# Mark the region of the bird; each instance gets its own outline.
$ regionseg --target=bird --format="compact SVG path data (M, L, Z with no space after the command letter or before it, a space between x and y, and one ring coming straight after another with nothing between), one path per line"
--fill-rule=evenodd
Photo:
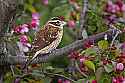
M50 19L38 32L37 31L35 37L31 45L32 45L31 50L32 54L33 52L33 58L32 56L30 60L28 60L27 65L28 66L40 53L40 55L44 54L42 55L49 53L53 50L57 48L62 39L63 35L63 26L66 25L66 22L59 17L54 17Z

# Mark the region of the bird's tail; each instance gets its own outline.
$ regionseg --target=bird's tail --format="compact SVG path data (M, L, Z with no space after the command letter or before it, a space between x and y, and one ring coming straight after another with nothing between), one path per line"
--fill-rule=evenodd
M29 66L31 62L40 54L42 53L36 52L34 56L26 62L23 68L24 69L28 67L28 64Z

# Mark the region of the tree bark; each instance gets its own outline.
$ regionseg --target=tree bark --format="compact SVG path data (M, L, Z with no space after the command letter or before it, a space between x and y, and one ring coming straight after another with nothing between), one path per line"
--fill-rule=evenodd
M0 73L0 83L3 83L3 75L4 74Z
M10 25L10 22L13 17L16 16L16 10L17 4L17 0L0 0L0 41L1 39L0 44L0 60L1 58L0 63L1 64L3 63L2 61L4 58L5 60L6 52L4 55L5 49L6 48L2 45L6 43L4 40L4 35L5 37L6 31L5 32L6 28L10 28L13 26L7 26ZM9 66L8 68L7 64L4 63L6 65L1 65L0 64L0 83L3 83L3 79L4 75L8 70Z
M12 18L16 15L16 11L17 3L18 0L0 0L0 33L3 35L2 33L4 32L2 31L5 27L5 25L6 25L10 22L11 18Z

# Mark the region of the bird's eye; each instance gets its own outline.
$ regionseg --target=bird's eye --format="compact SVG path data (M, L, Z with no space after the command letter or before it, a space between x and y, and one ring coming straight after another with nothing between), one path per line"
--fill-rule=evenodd
M58 20L57 23L60 23Z

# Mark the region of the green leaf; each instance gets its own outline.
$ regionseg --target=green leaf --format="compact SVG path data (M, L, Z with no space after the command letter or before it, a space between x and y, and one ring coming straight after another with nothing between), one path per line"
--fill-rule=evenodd
M123 76L125 76L125 71L123 71Z
M70 11L70 6L67 4L63 4L65 5L61 5L59 6L54 8L52 12L52 16L63 16L67 19L71 18L70 17L70 14L69 16L70 12L69 9Z
M102 81L102 83L110 83L108 78L104 78Z
M47 66L49 67L45 67L47 68L45 69L52 70L56 69L51 66Z
M108 41L106 40L102 40L98 42L98 47L101 49L107 49L109 45Z
M96 73L95 74L97 82L98 81L100 81L102 77L104 70L104 68L102 67L100 67L96 69Z
M29 2L29 4L33 4L34 0L28 0Z
M97 53L96 49L92 48L87 48L85 51L85 55L96 55L96 51Z
M79 79L79 80L74 83L83 83L87 80L83 79Z
M105 71L109 73L113 71L113 66L110 64L106 64L108 65L104 65L104 67Z
M59 46L60 48L65 46L68 45L74 41L74 37L73 39L69 33L68 34L69 30L68 27L65 27L64 30L64 32L62 40Z
M94 76L90 76L89 80L90 82L91 83L93 82L91 81L96 79L96 77Z
M7 72L7 73L4 78L4 80L5 78L4 83L12 83L13 79L12 73L11 72Z
M31 44L32 42L32 40L30 36L28 36L28 39Z
M22 80L21 79L21 83L28 83L26 81Z
M36 12L36 10L33 6L29 4L25 4L25 9L31 12Z
M51 83L51 78L47 77L43 79L40 79L43 81L39 83Z
M38 78L39 77L43 77L44 79L45 75L39 72L39 70L32 70L34 71L30 74L33 76Z
M95 66L93 62L88 60L86 60L85 62L84 60L84 65L88 67L88 68L93 70L95 73Z
M54 72L55 73L59 73L64 72L64 69L62 68L56 68Z

